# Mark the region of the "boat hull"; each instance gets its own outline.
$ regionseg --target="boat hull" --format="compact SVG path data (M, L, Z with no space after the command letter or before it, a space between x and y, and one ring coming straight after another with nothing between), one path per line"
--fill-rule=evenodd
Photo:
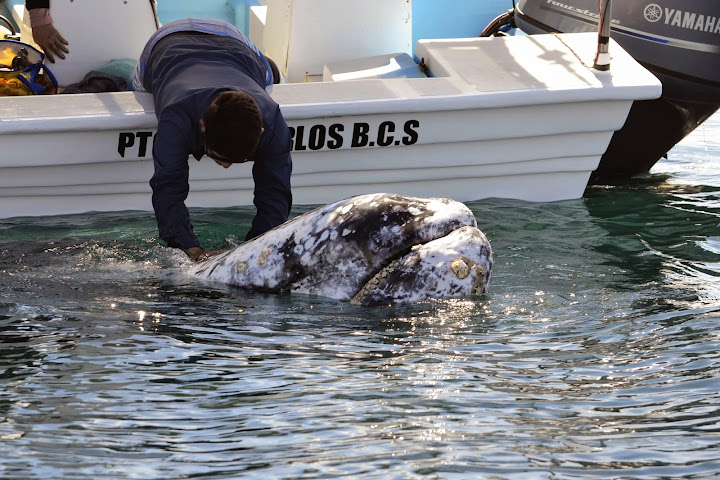
M623 183L633 176L646 173L676 145L718 110L717 105L697 103L661 98L660 99L634 102L623 128L614 133L607 150L602 156L598 168L591 174L589 184L609 185Z
M539 202L580 198L614 132L623 126L633 100L658 98L661 84L617 46L617 71L611 76L588 69L568 48L592 55L595 38L590 34L572 34L561 38L546 36L419 41L416 52L434 76L430 78L369 79L337 82L283 84L274 86L271 95L280 106L293 138L293 164L292 187L295 204L317 205L371 192L388 192L411 196L446 197L465 202L498 196ZM0 164L0 217L151 209L152 141L157 124L151 94L136 92L0 98L0 150L6 153ZM239 164L225 170L206 158L198 162L190 158L190 193L186 203L191 207L219 207L253 205L252 164Z
M635 175L647 172L678 143L715 112L720 104L720 6L714 0L697 0L690 6L684 0L659 0L655 3L635 1L617 1L612 4L612 37L642 64L656 75L663 83L663 96L659 99L634 103L624 128L614 134L607 151L602 157L597 169L591 176L590 183L609 184L622 182ZM554 32L584 32L597 31L597 0L520 0L515 13L516 24L524 31L531 34Z
M294 138L292 187L295 204L322 204L369 192L391 192L406 195L419 194L469 201L492 197L514 198L532 201L555 201L582 197L589 175L597 166L615 128L620 128L630 106L627 101L469 109L461 111L418 112L297 119L287 119ZM153 173L152 144L155 128L152 123L132 128L55 132L41 135L27 133L0 137L0 149L24 152L11 167L7 160L0 176L0 217L76 213L88 211L147 210L151 208L149 180ZM225 170L206 158L198 162L190 158L190 193L187 204L193 207L225 207L231 205L252 205L254 184L250 164L239 164ZM45 159L28 165L22 158ZM588 122L577 123L578 117L586 117ZM548 117L558 118L556 122L542 121ZM606 124L609 116L614 119L611 125Z

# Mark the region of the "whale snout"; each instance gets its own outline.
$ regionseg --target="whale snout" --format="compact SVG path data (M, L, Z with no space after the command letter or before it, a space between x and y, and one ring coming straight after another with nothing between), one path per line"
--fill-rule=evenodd
M461 298L487 294L492 270L492 254L489 242L480 230L472 226L464 226L445 236L417 246L401 258L395 260L377 274L352 298L351 303L366 306L371 306L395 303L404 303L425 300L429 298Z

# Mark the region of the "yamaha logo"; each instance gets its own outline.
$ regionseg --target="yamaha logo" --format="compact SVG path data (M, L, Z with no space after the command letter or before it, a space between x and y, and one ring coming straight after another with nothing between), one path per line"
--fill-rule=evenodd
M653 23L658 22L662 18L663 14L663 10L659 5L655 4L649 4L644 11L644 15L647 21Z

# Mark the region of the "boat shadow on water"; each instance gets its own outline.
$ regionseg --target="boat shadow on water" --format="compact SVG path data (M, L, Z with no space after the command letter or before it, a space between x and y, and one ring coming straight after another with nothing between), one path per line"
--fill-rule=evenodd
M595 223L608 233L593 249L606 257L607 264L615 267L622 273L620 282L611 280L609 284L620 290L636 290L638 285L657 286L657 296L638 299L640 310L677 309L679 304L717 303L720 298L720 290L713 285L713 278L717 281L720 273L717 244L718 216L717 201L720 197L720 187L668 184L670 176L661 174L648 174L638 176L612 187L601 186L589 187L585 192L584 203Z

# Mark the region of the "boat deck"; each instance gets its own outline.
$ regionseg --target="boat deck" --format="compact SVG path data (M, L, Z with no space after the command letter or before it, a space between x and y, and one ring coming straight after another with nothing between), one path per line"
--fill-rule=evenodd
M289 120L330 116L464 110L471 108L498 108L565 103L603 101L618 101L656 98L662 92L659 81L617 46L613 45L613 67L609 73L598 72L590 68L596 34L576 34L524 36L509 38L485 38L438 40L421 40L416 47L416 56L423 59L433 74L432 78L382 79L355 80L347 82L319 82L282 84L273 86L272 96L281 106L285 118ZM2 98L3 107L0 113L1 135L7 134L109 129L144 128L153 127L156 122L150 95L136 92L84 94L68 96ZM576 52L585 53L583 62L575 56Z

